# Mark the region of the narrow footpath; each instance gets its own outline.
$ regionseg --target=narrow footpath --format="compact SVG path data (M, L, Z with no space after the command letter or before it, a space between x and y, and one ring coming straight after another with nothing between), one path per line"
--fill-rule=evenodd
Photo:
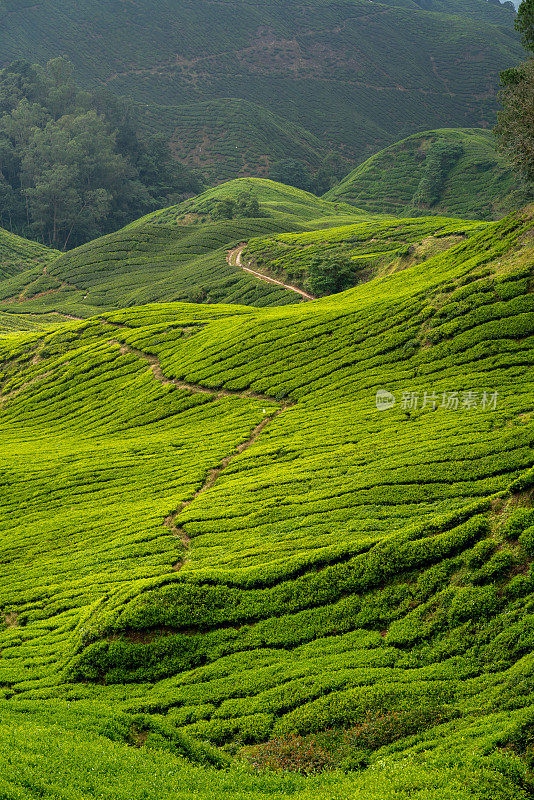
M275 398L248 390L244 392L212 389L208 387L167 378L163 373L159 359L155 356L136 349L114 339L112 343L118 345L122 354L130 353L147 362L154 378L164 385L172 385L192 393L208 394L218 397L227 397L232 396L279 404L279 408L267 415L252 431L249 437L238 445L231 454L227 456L217 465L210 469L201 487L195 492L193 496L180 504L178 508L165 518L164 523L174 537L179 539L183 545L184 551L182 558L173 565L173 571L179 571L189 559L191 540L176 518L202 494L214 486L220 476L238 455L244 452L258 440L264 430L283 412L295 404L291 401L280 404Z
M227 257L227 261L230 265L239 267L248 273L253 275L261 280L281 287L294 292L298 294L307 301L312 301L317 298L292 285L289 285L270 277L269 277L242 264L242 254L247 244L242 244L232 250L228 251Z

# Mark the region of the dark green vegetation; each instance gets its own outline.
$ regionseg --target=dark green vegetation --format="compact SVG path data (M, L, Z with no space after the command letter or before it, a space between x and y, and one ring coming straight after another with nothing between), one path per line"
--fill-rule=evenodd
M14 231L37 238L53 247L65 249L115 229L140 215L200 190L200 184L191 171L175 162L167 145L159 138L141 136L131 106L103 92L91 93L79 89L74 82L71 62L58 58L48 62L46 69L23 62L13 64L0 71L0 224Z
M145 106L146 127L165 131L180 156L209 173L211 179L224 180L246 170L264 176L271 163L282 157L300 159L313 171L317 169L317 152L322 159L332 149L353 164L406 135L437 126L493 126L499 71L520 60L522 53L510 8L480 0L434 0L422 3L406 0L369 4L368 0L288 0L282 3L271 0L181 0L175 2L96 0L9 0L0 6L0 51L4 63L24 57L44 63L62 53L73 61L83 84L88 88L103 87ZM220 142L220 114L227 132ZM227 123L231 114L236 122L231 128ZM221 111L226 98L233 100Z
M350 202L367 211L408 216L435 214L490 220L499 218L532 199L534 192L513 172L509 163L495 151L496 141L491 133L480 129L442 129L414 135L387 148L368 159L325 195L325 200Z
M533 148L534 144L532 98L534 93L534 0L526 0L520 5L515 26L522 36L522 41L530 54L528 60L517 67L508 69L501 73L501 87L500 100L502 106L496 131L499 138L500 147L517 169L531 182L534 178L534 157Z
M304 164L315 173L319 171L326 152L325 145L315 136L297 124L281 117L253 102L231 98L177 106L136 106L144 128L155 133L165 131L169 133L171 148L176 157L201 171L209 185L237 177L252 175L267 177L271 163L284 158L292 158ZM350 168L350 161L343 159L342 175Z
M525 800L532 795L534 575L533 261L533 207L497 223L474 225L469 237L423 262L320 301L277 308L160 304L112 312L47 331L0 338L2 487L0 606L5 624L0 636L0 788L5 797L124 798L357 798L365 800ZM337 771L311 776L256 773L248 746L271 742L260 753L264 764L296 766L328 747ZM375 394L379 388L395 393L398 402L388 412L375 409ZM401 398L418 392L418 407Z

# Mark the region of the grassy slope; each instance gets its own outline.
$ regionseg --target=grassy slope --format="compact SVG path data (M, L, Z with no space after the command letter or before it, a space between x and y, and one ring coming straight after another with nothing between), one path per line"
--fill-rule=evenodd
M249 101L229 98L207 101L176 106L139 106L143 126L150 131L160 133L164 130L170 136L171 146L177 158L201 170L210 184L245 175L266 176L271 163L284 158L293 158L306 163L311 170L317 171L327 150L324 143L303 128Z
M509 516L513 508L531 509L533 478L532 356L534 339L532 278L533 212L529 210L485 227L466 241L424 263L316 303L271 309L232 306L156 305L119 312L43 335L23 334L0 342L5 373L0 433L4 490L1 606L7 623L1 638L2 721L14 732L3 746L2 789L10 799L37 792L55 798L97 797L105 785L108 798L245 797L482 798L524 798L525 767L513 754L525 752L532 710L532 625L534 532L531 521ZM415 707L429 710L426 724L382 749L366 751L372 765L359 773L309 779L199 770L176 759L185 746L176 733L217 743L262 741L272 734L359 723L373 713L402 713ZM401 409L400 394L405 391L499 391L497 410ZM158 356L164 375L213 390L207 394L160 381L139 351ZM377 412L373 398L378 387L395 392L399 402L388 412ZM124 745L145 728L151 749L145 754ZM249 438L267 416L271 421L254 442ZM217 464L227 465L212 484L206 480Z
M222 5L211 0L156 3L152 0L120 5L113 0L41 0L33 4L10 2L2 7L0 42L3 62L23 57L44 61L61 53L73 59L86 85L103 85L148 106L179 106L217 101L227 97L244 99L296 124L352 159L361 159L402 136L436 125L487 126L493 124L498 72L521 59L522 52L509 10L480 0L435 3L431 12L410 1L369 6L368 0L346 0L342 2L290 0L284 4L254 0L229 0ZM172 132L173 112L153 107L151 116ZM268 142L260 154L270 160L275 154ZM244 140L236 145L245 151L249 134L244 125Z
M39 265L0 282L0 310L9 311L16 297L18 310L30 313L60 311L86 317L106 308L117 308L157 301L233 302L259 306L278 305L298 302L298 295L262 282L226 262L226 250L241 241L267 234L324 227L334 224L363 219L358 210L348 204L327 202L300 190L263 179L242 179L226 183L178 206L153 213L117 232L98 239L63 255L48 266L45 275ZM261 202L266 218L212 221L205 204L223 197L233 197L245 189L251 189Z
M479 129L443 129L416 134L381 151L359 166L342 181L325 195L325 200L351 202L369 212L408 215L433 213L480 219L497 219L529 200L530 193L513 172L503 157L496 153L492 133ZM436 142L462 145L463 152L445 175L436 200L432 205L417 203L416 196L422 180L426 177L429 161L429 151Z

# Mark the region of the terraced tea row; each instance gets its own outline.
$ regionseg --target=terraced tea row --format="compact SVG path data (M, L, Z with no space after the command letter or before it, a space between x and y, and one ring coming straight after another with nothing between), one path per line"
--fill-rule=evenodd
M0 339L4 402L0 411L4 505L0 529L3 568L0 679L6 716L17 729L17 708L46 728L46 707L58 714L61 742L72 727L75 708L84 731L95 731L92 713L101 714L98 736L113 738L122 764L133 764L119 744L144 731L154 747L179 752L200 738L235 755L243 746L290 734L311 735L332 728L365 727L367 738L352 776L283 785L280 790L331 798L332 785L373 798L416 796L414 785L460 800L460 775L493 787L505 771L513 796L526 799L522 731L530 718L533 575L533 375L532 208L499 223L476 226L455 247L422 263L321 301L275 308L159 304L111 312L52 331ZM379 389L395 396L395 404L381 411L374 402ZM267 779L247 790L252 797L279 790ZM464 753L453 776L447 760ZM152 793L167 785L159 772ZM226 780L209 772L214 788Z

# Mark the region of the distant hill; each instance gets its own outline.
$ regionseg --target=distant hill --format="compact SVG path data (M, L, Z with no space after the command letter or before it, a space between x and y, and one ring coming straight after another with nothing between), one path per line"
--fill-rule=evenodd
M173 152L179 160L202 171L209 185L241 176L255 175L266 177L272 163L285 158L291 158L305 163L311 171L317 171L328 149L324 142L301 126L281 117L254 103L244 100L226 98L217 100L173 106L138 106L141 123L151 133L164 132L169 138Z
M439 129L414 135L382 150L359 166L323 197L329 200L350 202L367 211L412 216L416 214L444 214L477 219L498 219L518 207L534 200L534 192L525 185L502 156L496 152L492 133L479 129Z
M283 131L290 133L305 160L312 157L315 139L356 163L401 137L437 126L491 126L494 122L499 71L518 62L523 54L510 8L480 0L438 0L418 3L409 0L375 3L368 0L287 0L283 4L261 0L178 0L174 2L99 0L5 0L0 7L0 54L2 64L22 58L43 62L62 53L75 63L79 80L89 87L101 86L145 105L147 125L157 123L174 140L178 154L194 162L204 139L209 155L204 166L215 175L214 161L220 159L220 180L228 176L226 160L236 168L235 176L245 169L263 175L266 163L276 156L278 145L295 150ZM256 121L249 121L232 100L221 112L220 103L230 96L253 104ZM232 114L238 126L217 144L218 114L225 120ZM249 144L257 129L258 146ZM227 152L237 146L243 157Z

